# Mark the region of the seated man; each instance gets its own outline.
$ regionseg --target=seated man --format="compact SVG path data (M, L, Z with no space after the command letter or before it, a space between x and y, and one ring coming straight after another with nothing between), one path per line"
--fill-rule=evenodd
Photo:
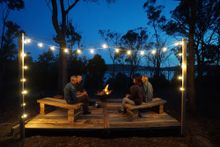
M144 102L148 102L152 100L153 96L153 89L152 85L149 81L147 76L145 75L143 75L142 78L142 85L144 92L145 95Z
M134 105L138 105L142 104L144 97L144 93L143 91L141 77L139 76L134 78L133 77L134 86L133 84L130 88L130 95L125 95L127 96L123 98L122 103L121 109L118 111L124 113L125 111L124 107L126 103L132 104Z
M71 75L70 82L65 85L64 90L64 98L68 104L72 104L82 102L83 104L83 114L90 114L88 107L89 103L89 98L87 92L85 91L79 92L81 91L77 91L76 87L79 81L77 77L78 76L72 76Z
M78 75L76 76L77 80L76 90L80 92L86 92L87 93L83 86L82 76L80 75Z

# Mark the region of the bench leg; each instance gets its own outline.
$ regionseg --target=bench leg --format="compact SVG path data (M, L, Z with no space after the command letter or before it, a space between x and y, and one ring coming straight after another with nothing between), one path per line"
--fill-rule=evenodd
M45 115L45 104L41 103L40 104L40 114Z
M127 109L127 113L130 115L129 120L132 120L130 121L137 119L138 117L138 110L131 110Z
M75 113L74 115L74 110L68 110L68 120L70 123L74 123L75 119L75 115L74 117Z
M164 105L160 105L159 108L159 114L163 113L164 111Z

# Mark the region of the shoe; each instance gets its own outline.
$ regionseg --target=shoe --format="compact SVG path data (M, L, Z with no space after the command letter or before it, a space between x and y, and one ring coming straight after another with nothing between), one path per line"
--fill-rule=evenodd
M90 114L92 113L89 111L87 111L82 113L85 115Z
M138 117L140 118L144 117L143 116L141 112L138 112Z
M126 111L121 109L118 109L119 114L120 113L124 113L122 114L126 113Z

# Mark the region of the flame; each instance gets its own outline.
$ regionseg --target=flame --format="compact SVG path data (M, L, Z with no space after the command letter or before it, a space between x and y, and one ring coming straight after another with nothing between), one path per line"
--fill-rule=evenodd
M97 93L98 95L102 96L111 94L112 91L107 88L109 88L109 84L107 84L103 90Z
M109 88L109 84L107 84L104 89L105 94L108 95L112 92L107 88Z

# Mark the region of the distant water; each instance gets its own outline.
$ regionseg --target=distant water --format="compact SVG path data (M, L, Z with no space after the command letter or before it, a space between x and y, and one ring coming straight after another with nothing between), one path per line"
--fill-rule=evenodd
M165 75L165 78L170 81L174 78L174 73L176 72L172 71L163 71L162 74ZM142 75L146 75L151 78L152 78L154 73L151 71L143 71L139 72L136 72ZM104 76L104 79L105 83L110 77L111 79L111 72L107 71ZM129 76L129 72L121 72L122 73L128 76ZM119 72L115 73L118 74Z

